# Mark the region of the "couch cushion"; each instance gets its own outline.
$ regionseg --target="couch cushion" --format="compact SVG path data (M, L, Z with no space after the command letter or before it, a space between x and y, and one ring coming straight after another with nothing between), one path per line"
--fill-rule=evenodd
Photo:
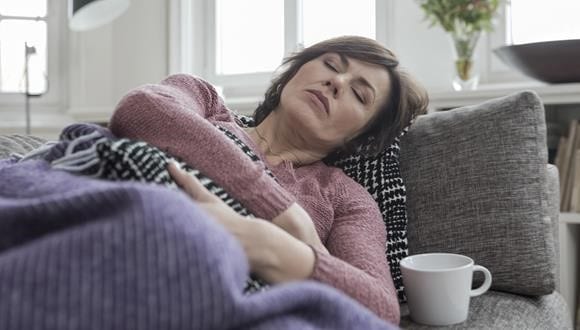
M407 232L406 191L400 170L400 140L408 131L409 125L401 133L392 144L375 157L365 157L360 154L354 154L337 159L329 164L340 168L349 176L365 188L377 203L381 212L387 233L387 239L385 250L395 288L400 302L405 302L404 288L400 266L400 261L408 255Z
M537 297L529 297L494 291L490 291L485 294L471 299L468 319L463 323L445 327L432 327L414 323L408 314L407 306L403 305L401 311L401 328L406 329L572 329L571 317L563 297L557 291L549 295Z
M21 135L17 134L12 134L10 135L0 135L0 159L8 158L12 155L17 155L21 156L37 148L46 142L44 139L32 136Z
M547 199L547 162L546 129L543 105L534 92L522 92L476 105L443 112L437 112L419 117L401 142L401 171L407 187L408 237L410 254L429 252L451 252L465 254L490 270L493 276L492 289L530 295L550 294L555 288L555 252Z

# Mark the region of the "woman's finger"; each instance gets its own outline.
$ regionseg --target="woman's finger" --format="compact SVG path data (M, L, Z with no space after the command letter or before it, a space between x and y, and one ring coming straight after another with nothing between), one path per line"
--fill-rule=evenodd
M215 202L217 198L203 186L199 180L178 167L174 162L169 162L168 166L167 168L171 176L180 187L191 197L195 200L201 202Z

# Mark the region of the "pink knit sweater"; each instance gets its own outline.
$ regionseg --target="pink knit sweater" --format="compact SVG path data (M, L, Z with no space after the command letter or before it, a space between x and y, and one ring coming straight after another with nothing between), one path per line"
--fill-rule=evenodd
M267 165L263 162L253 162L228 138L213 125L217 124L224 127L244 141L262 159L266 159L251 138L234 121L233 117L211 85L201 79L182 74L168 77L159 84L146 85L133 90L120 101L110 122L111 131L118 136L146 141L175 156L179 157L211 178L258 217L271 220L296 201L310 214L320 238L331 255L315 250L316 258L312 279L328 284L344 292L388 321L398 324L400 315L398 301L384 251L386 239L385 228L376 203L364 188L344 174L340 169L329 167L320 162L297 168L287 161L275 166ZM265 173L266 165L272 171L279 183Z

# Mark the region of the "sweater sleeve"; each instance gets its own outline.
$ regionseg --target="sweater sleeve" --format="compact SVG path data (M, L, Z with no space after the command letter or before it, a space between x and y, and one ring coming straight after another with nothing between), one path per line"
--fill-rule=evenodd
M391 276L385 252L386 240L386 232L383 220L376 203L364 188L350 179L342 191L337 192L342 196L336 209L334 222L326 243L329 254L314 249L316 257L312 278L341 290L367 307L384 319L395 324L399 324L400 318L400 310L397 296Z
M180 74L168 77L159 84L144 85L130 92L120 100L110 121L110 129L116 136L144 141L172 155L180 158L209 177L239 201L256 216L271 220L291 205L296 200L265 172L264 163L254 162L238 147L211 123L216 122L230 122L234 119L212 86L204 80L188 75Z

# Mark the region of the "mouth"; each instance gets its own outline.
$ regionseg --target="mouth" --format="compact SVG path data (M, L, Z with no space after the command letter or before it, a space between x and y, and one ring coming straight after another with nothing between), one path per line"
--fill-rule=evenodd
M319 91L311 89L308 89L307 92L308 92L315 96L322 105L324 109L328 116L329 112L329 108L328 99Z

